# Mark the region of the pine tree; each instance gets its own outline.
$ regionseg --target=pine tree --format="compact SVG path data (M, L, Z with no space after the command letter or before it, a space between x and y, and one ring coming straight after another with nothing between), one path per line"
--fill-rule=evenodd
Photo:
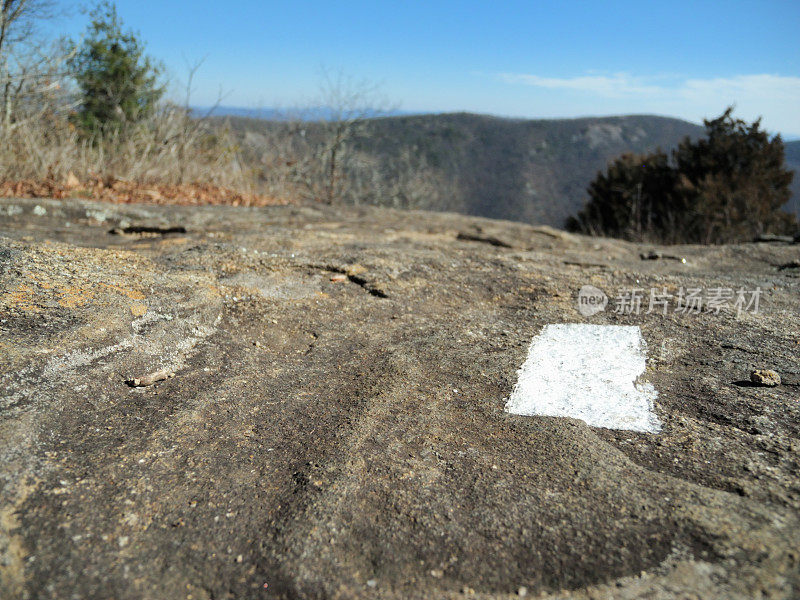
M674 193L676 185L676 172L670 167L668 156L660 150L648 155L624 154L610 164L605 174L599 173L588 189L591 200L577 216L568 219L566 227L570 230L640 241L662 236L663 231L677 228L684 208L678 195Z
M771 138L760 127L760 119L750 124L732 117L733 108L729 107L719 118L704 121L707 136L695 142L685 139L673 154L676 169L681 177L679 190L693 210L692 241L703 243L720 243L750 238L767 231L775 233L790 231L796 224L791 216L781 210L791 196L790 188L793 172L785 168L783 143L779 135Z
M89 134L106 133L117 131L148 116L154 110L164 91L158 81L160 69L144 52L143 45L132 32L123 30L115 5L107 1L99 4L93 12L87 36L69 64L81 94L81 106L75 116L75 124Z
M732 117L732 106L718 118L704 121L707 136L693 142L688 136L672 154L671 160L660 150L647 156L624 155L611 163L605 173L599 173L588 189L590 200L578 215L567 220L566 227L572 231L615 237L636 241L655 241L667 243L722 243L746 240L764 232L791 233L798 227L795 217L781 210L790 197L789 186L794 174L785 167L783 142L779 136L771 137L760 129L760 119L750 124Z

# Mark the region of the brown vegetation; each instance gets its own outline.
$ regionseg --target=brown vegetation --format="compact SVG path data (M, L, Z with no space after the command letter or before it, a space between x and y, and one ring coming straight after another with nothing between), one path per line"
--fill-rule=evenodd
M0 150L0 188L6 192L30 194L70 192L75 190L65 185L70 176L85 184L92 197L105 198L109 192L98 192L111 186L108 182L129 182L131 197L142 197L134 189L148 189L154 186L167 186L160 194L165 197L172 197L168 189L187 184L200 184L206 188L232 190L247 199L255 194L247 174L241 166L237 150L221 127L211 128L202 120L192 119L186 110L166 104L150 118L121 132L106 136L87 139L69 122L67 114L54 109L34 119L20 121L5 131L4 143Z
M85 182L81 182L71 174L64 181L58 181L51 179L35 180L31 179L0 182L0 197L37 198L85 198L116 203L134 203L198 205L267 206L288 204L288 200L282 200L263 195L243 192L208 183L154 184L147 185L140 182L115 179L104 179L97 175Z
M2 95L2 117L0 127L0 194L17 196L84 197L117 202L256 205L274 204L288 201L257 193L251 171L242 167L239 150L224 125L191 115L188 93L185 106L157 100L163 88L157 86L157 73L134 34L124 31L112 3L102 3L94 14L91 34L79 44L62 41L51 44L33 35L33 25L47 16L47 1L15 0L0 7L0 91ZM153 100L145 110L134 110L144 96Z

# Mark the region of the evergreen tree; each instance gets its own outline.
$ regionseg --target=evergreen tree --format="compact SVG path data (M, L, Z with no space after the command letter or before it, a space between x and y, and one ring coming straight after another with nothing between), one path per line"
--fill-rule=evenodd
M780 136L771 137L760 129L760 119L750 124L732 117L732 106L716 119L704 121L707 136L694 142L687 137L673 153L671 162L661 150L645 156L624 155L610 164L606 173L599 173L588 189L590 200L578 215L567 220L566 227L572 231L616 237L636 241L657 241L667 243L722 243L745 240L763 232L790 233L798 226L795 217L781 210L790 197L789 187L794 173L785 168L783 143Z
M675 168L681 177L679 191L692 209L692 241L703 243L718 243L746 239L767 231L779 233L791 230L796 224L791 216L781 210L791 196L790 186L794 173L785 167L783 143L779 135L771 138L760 127L760 119L750 124L732 117L731 106L719 118L704 121L707 136L695 142L685 139L673 153Z
M81 106L75 117L76 125L89 134L117 131L148 116L155 108L164 91L158 80L160 69L144 52L143 45L132 32L123 30L115 5L105 0L92 13L92 20L86 38L69 64L81 94Z
M679 222L685 209L680 196L675 193L677 174L670 166L668 156L660 150L648 155L624 154L610 164L605 174L600 173L591 184L588 191L592 199L580 213L566 222L569 230L633 240L640 240L661 237L661 231L679 229Z

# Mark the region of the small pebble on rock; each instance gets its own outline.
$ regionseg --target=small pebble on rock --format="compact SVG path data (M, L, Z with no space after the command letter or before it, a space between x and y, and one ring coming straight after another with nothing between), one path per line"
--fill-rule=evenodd
M750 381L757 385L767 387L774 387L781 384L781 379L778 373L773 370L765 369L758 369L753 371L750 376Z

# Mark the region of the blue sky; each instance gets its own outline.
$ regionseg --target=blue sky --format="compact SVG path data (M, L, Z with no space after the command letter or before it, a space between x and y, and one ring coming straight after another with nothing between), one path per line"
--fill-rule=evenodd
M631 114L657 114L697 121L720 114L729 103L737 104L736 115L750 120L762 115L765 128L793 140L800 136L800 5L799 1L721 2L687 1L522 2L416 1L400 2L296 1L183 2L118 0L119 16L145 40L149 54L163 61L176 91L186 79L187 64L206 58L195 78L193 105L213 104L221 88L225 105L247 107L292 107L312 104L318 93L322 69L344 72L355 79L378 83L384 96L404 111L463 111L536 118ZM78 14L58 21L53 27L79 36L88 18Z

